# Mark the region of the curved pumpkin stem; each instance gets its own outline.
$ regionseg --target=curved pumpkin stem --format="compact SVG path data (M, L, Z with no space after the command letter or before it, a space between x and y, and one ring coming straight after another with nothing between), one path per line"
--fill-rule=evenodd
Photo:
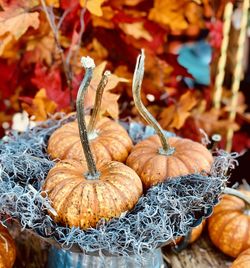
M223 191L224 194L232 195L241 199L245 202L247 207L250 207L250 197L249 197L245 194L241 192L238 190L227 187L225 187L225 189Z
M110 71L105 71L97 88L96 92L94 108L92 113L88 127L88 133L92 133L93 132L97 121L101 106L101 102L104 90L108 82L108 78L110 75L111 74Z
M81 61L83 66L86 70L85 75L81 83L78 91L76 104L77 112L77 117L79 129L79 133L81 142L86 160L88 168L88 174L86 174L86 178L89 179L96 179L99 177L99 173L97 170L95 162L90 148L86 124L84 116L84 101L86 92L91 80L93 73L93 69L95 66L94 62L91 58L87 57L83 57Z
M161 141L162 147L160 151L159 149L159 153L165 155L170 155L174 152L174 148L171 147L168 142L163 130L159 124L146 108L142 102L141 97L141 88L144 72L144 64L145 56L144 51L142 48L141 54L138 56L134 73L132 87L133 98L135 103L135 105L139 112L146 122L154 128Z

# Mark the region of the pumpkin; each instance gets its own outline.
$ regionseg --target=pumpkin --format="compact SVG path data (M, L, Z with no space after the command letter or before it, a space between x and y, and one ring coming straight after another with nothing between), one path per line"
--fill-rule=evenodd
M9 268L13 267L15 261L16 255L16 250L14 241L6 228L0 224L0 268Z
M184 237L180 237L176 238L174 244L177 245L174 250L178 252L182 250L187 247L187 245L195 242L200 236L201 235L204 228L206 224L206 220L203 220L199 225L191 229L189 233Z
M220 249L220 250L229 256L236 257L247 248L250 248L250 204L250 192L244 191L239 191L232 189L226 188L225 192L230 194L223 195L221 202L215 207L212 216L208 220L208 229L209 235L214 245Z
M97 162L102 161L113 160L121 162L125 162L132 147L132 142L126 130L121 125L106 117L99 119L98 115L101 105L101 101L104 88L107 82L107 78L109 73L105 72L101 81L97 88L96 94L96 98L92 116L86 116L85 119L88 125L88 138L90 142L91 149L95 159ZM77 120L76 121L65 124L54 132L51 136L48 142L48 146L47 150L52 159L74 159L84 161L84 153L81 144Z
M250 266L250 248L248 248L248 249L242 252L236 259L232 264L231 268L249 268Z
M201 235L204 228L206 224L206 222L204 219L201 224L193 228L191 232L191 237L190 235L189 241L188 243L190 244L196 241Z
M140 93L144 70L144 52L138 57L134 76L132 89L135 105L141 115L147 122L153 126L157 134L146 139L138 143L132 150L126 162L128 166L135 170L141 179L146 190L147 189L156 184L165 180L170 177L180 176L203 171L209 172L212 164L213 158L209 150L201 144L190 140L175 137L166 139L162 128L149 112L143 104L140 97Z
M50 215L58 222L70 226L76 226L85 229L91 227L95 227L99 220L103 218L107 220L121 215L122 213L132 209L137 202L143 191L141 180L134 170L120 162L114 161L99 162L95 163L88 140L88 136L84 117L83 106L85 93L92 76L93 65L89 64L86 68L85 76L78 92L77 101L77 116L79 127L79 132L80 140L85 156L85 161L74 160L74 159L63 160L57 163L49 172L42 189L47 192L48 196L57 215ZM86 59L86 64L89 62Z

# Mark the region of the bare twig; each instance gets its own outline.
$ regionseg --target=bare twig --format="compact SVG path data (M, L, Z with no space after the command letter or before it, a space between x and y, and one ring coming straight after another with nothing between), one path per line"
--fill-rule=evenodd
M69 89L70 93L70 104L72 111L74 108L74 106L72 92L73 88L72 81L72 76L70 70L69 64L67 64L65 59L64 52L61 46L59 38L59 29L58 25L56 26L55 18L52 7L49 9L46 5L44 0L41 0L41 3L52 31L53 32L56 45L62 61L64 73L66 78L67 85ZM62 21L66 15L64 13L63 17L64 17L58 24L63 22Z

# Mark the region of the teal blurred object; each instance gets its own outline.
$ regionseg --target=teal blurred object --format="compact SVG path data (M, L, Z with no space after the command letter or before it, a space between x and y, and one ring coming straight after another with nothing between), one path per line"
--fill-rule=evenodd
M194 82L202 85L206 85L206 86L210 84L210 65L212 54L212 50L211 46L207 42L203 40L191 45L183 45L179 51L179 55L177 59L179 64L187 69L189 73L193 76L193 84L191 79L189 78L185 79L185 80L190 87L193 86Z
M161 250L160 248L156 249L153 253L149 253L145 254L140 262L136 261L136 259L131 256L130 257L116 256L117 257L111 256L94 256L81 253L76 253L54 247L52 246L49 251L48 264L48 268L159 268L166 267L163 261Z

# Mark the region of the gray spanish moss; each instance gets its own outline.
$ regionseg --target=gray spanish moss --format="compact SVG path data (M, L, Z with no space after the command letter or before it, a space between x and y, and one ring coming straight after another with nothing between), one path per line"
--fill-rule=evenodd
M187 176L172 178L165 182L152 187L145 195L141 197L133 210L108 222L100 221L96 229L89 229L85 231L78 228L70 228L56 224L48 215L47 210L53 211L48 198L45 193L41 194L41 187L50 169L54 164L46 153L47 140L53 131L72 118L62 119L54 118L22 134L12 133L0 142L0 220L4 223L7 218L12 218L18 221L23 228L27 228L38 235L48 240L48 242L73 251L78 251L90 254L103 254L129 256L134 254L139 260L146 251L151 252L156 248L171 241L178 236L183 236L194 226L198 225L204 217L208 217L212 212L214 206L218 201L220 195L226 183L228 169L233 168L236 163L235 154L229 154L223 151L216 151L213 166L210 174L192 174ZM139 124L131 123L126 126L135 143L148 136L154 134L152 130ZM165 135L172 135L166 131Z

